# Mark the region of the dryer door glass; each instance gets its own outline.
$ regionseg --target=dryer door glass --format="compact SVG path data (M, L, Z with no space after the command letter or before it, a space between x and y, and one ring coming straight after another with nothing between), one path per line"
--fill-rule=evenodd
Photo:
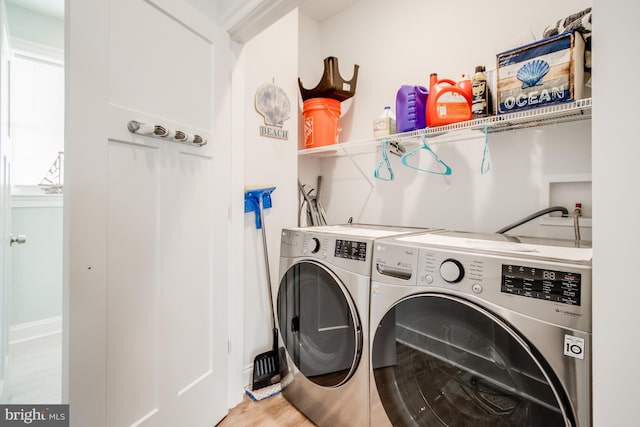
M318 385L329 387L339 386L349 379L357 367L362 347L362 335L359 319L349 294L336 276L322 265L312 262L300 262L290 267L282 279L278 292L277 307L279 326L284 345L292 361L303 375Z
M489 427L503 426L528 427L570 426L561 398L546 367L521 339L504 323L484 310L465 301L441 295L421 295L402 300L386 313L377 327L372 348L372 365L376 387L382 406L393 426L414 426Z

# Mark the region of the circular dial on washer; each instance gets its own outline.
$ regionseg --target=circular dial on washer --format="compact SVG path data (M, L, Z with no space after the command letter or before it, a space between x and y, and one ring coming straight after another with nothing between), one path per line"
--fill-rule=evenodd
M320 241L316 238L315 237L310 240L309 245L310 252L315 254L316 253L320 250Z
M461 281L464 276L464 268L462 264L458 261L454 259L448 259L443 261L440 267L440 274L443 279L447 282L452 283L456 283Z

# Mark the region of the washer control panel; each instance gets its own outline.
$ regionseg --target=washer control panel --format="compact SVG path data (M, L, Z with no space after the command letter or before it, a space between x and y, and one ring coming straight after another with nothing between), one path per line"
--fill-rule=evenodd
M529 298L539 299L556 302L569 305L581 305L581 274L576 272L572 272L510 264L503 264L502 269L501 292Z
M456 249L421 247L419 251L417 267L417 286L430 290L441 289L479 299L524 314L573 327L588 328L590 320L591 282L591 267L577 264L541 260L541 261L526 260L515 256L503 256Z
M564 261L548 259L530 259L515 252L501 254L489 253L473 248L409 245L393 240L389 242L376 241L372 269L372 281L381 285L413 287L416 292L441 292L458 296L525 315L582 330L589 330L591 314L591 266L580 262Z

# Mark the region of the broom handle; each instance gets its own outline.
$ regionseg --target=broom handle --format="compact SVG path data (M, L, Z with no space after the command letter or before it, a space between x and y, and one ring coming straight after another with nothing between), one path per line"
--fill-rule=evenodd
M277 336L275 322L275 316L273 304L272 299L273 299L271 279L269 261L268 254L266 233L263 210L263 202L262 197L259 197L259 210L263 244L265 267L267 279L268 289L269 290L268 297L269 306L271 315L272 327L274 334L274 340L273 347L277 349Z

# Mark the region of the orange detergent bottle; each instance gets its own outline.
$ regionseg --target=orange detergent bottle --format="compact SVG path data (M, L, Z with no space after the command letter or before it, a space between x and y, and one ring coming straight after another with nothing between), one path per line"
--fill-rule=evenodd
M458 83L448 79L439 80L436 73L430 74L430 84L429 95L427 99L426 122L428 127L439 126L472 119L472 86L470 81L464 80Z

